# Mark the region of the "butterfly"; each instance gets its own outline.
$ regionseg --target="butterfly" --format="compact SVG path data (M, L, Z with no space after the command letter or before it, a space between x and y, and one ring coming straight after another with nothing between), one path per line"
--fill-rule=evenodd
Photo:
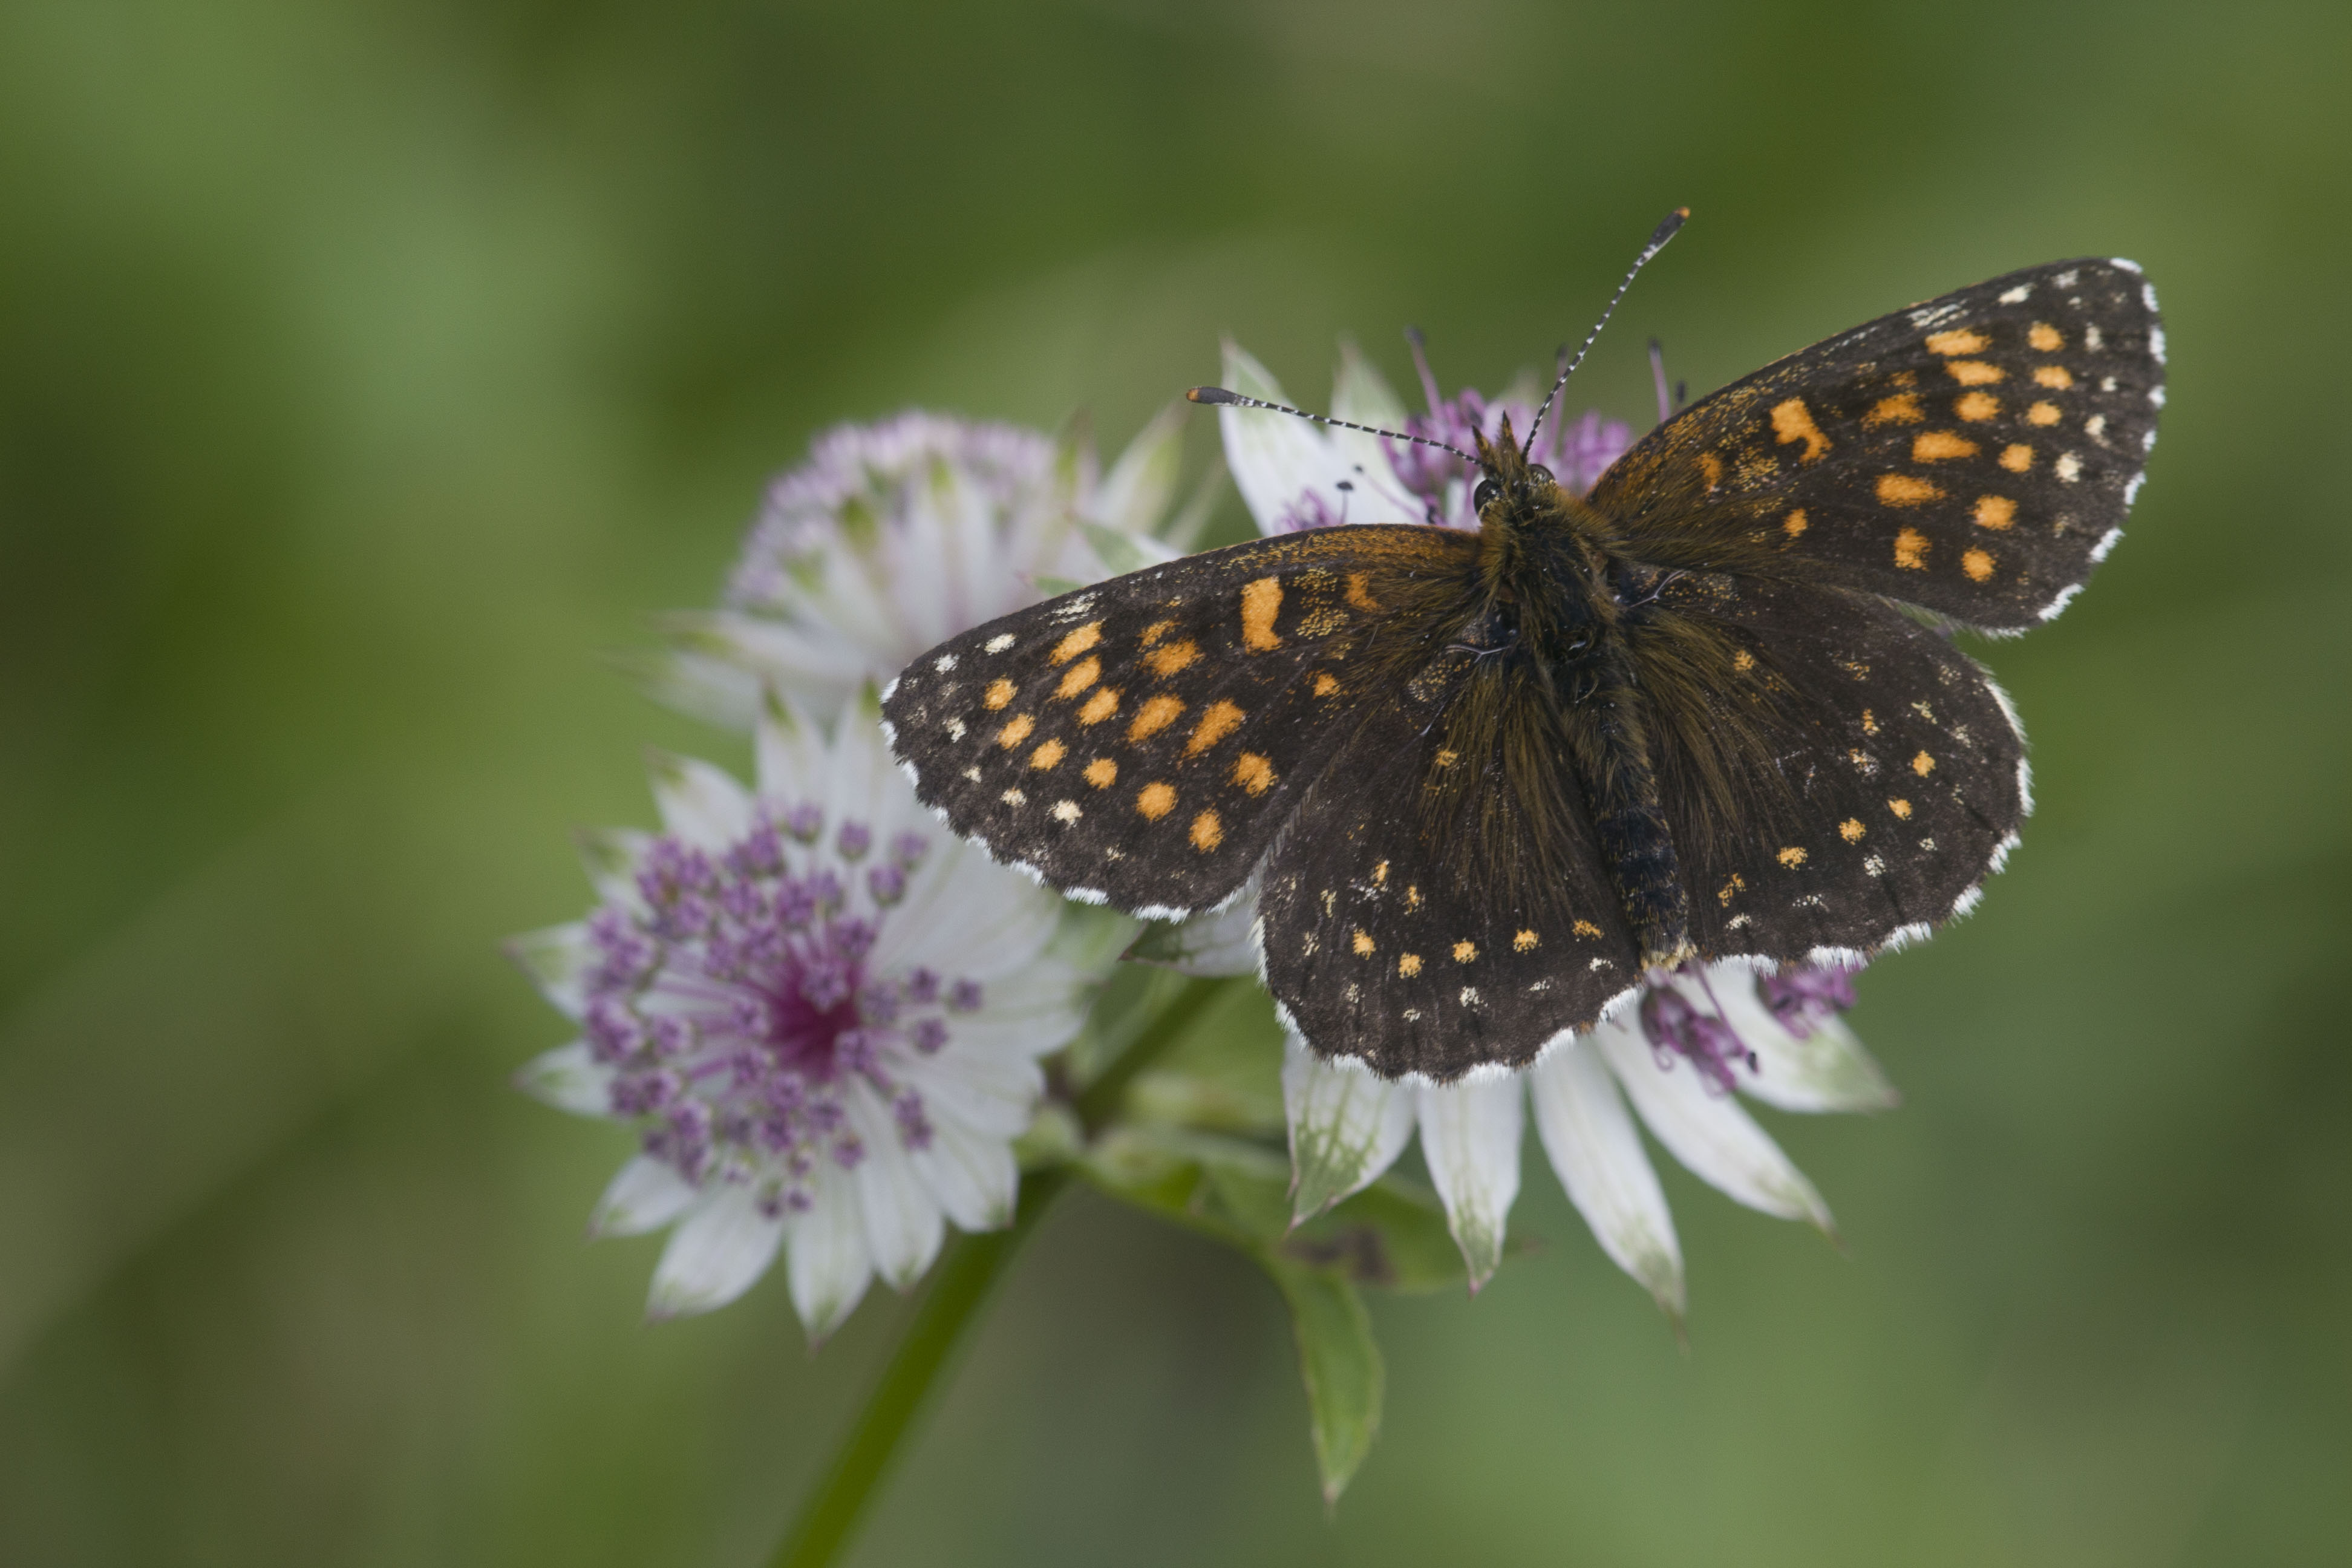
M1690 962L1857 963L1968 911L2032 809L2023 732L2006 694L1951 638L1956 628L2011 636L2057 616L2114 545L2143 476L2163 397L2164 338L2153 292L2133 262L2079 258L2014 272L1874 320L1730 384L1662 423L1579 497L1529 461L1510 429L1476 444L1475 532L1412 523L1333 526L1213 550L1121 576L980 626L916 659L884 695L885 725L919 795L960 833L1073 899L1171 920L1230 901L1256 878L1263 975L1289 1026L1323 1057L1358 1058L1383 1076L1448 1081L1485 1064L1517 1065L1626 1002L1648 973ZM1196 402L1249 401L1199 388Z

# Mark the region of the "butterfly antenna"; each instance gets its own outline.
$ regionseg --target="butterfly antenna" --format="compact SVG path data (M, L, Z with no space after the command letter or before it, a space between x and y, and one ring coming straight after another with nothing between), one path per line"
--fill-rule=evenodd
M1689 208L1678 208L1659 225L1617 289L1612 300L1573 358L1564 367L1532 420L1522 454L1531 454L1537 433L1562 387L1591 347L1640 271L1671 240L1689 216Z
M1478 458L1441 441L1313 414L1287 405L1251 397L1217 386L1196 386L1186 391L1187 401L1206 405L1251 407L1278 412L1338 428L1344 428L1444 450L1481 468Z

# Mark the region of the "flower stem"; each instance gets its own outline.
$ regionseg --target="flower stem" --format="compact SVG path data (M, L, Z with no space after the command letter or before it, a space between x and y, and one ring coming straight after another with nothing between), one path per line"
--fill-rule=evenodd
M803 1504L770 1562L772 1568L822 1568L835 1561L854 1532L878 1484L1001 1274L1071 1180L1067 1167L1033 1173L1024 1179L1013 1224L1002 1231L959 1234L950 1240L910 1321L845 1438ZM1185 1034L1223 985L1195 981L1175 995L1119 1058L1078 1097L1077 1113L1090 1134L1116 1115L1124 1090L1135 1077Z

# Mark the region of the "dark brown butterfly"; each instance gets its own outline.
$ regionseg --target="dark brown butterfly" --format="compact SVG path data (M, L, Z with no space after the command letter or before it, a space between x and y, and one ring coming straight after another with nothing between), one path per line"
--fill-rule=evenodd
M2131 262L2075 259L2020 271L1895 312L1779 362L1696 403L1636 445L1582 498L1566 492L1504 434L1479 446L1478 532L1412 525L1340 526L1247 542L1128 574L979 626L917 659L885 695L884 714L919 795L959 832L1073 897L1163 920L1218 906L1257 873L1264 976L1288 1019L1318 1053L1445 1081L1482 1063L1524 1064L1561 1031L1590 1026L1654 968L1696 961L1849 962L1924 934L1972 905L2031 808L2022 734L2007 699L1947 630L2019 633L2057 615L2115 542L2155 438L2165 355L2154 295Z

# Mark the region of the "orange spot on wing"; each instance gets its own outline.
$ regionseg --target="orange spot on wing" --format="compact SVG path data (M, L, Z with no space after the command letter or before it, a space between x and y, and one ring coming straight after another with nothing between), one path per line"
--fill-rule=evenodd
M1083 771L1083 777L1097 789L1108 788L1116 782L1118 769L1115 762L1108 758L1097 758L1088 763Z
M1281 639L1274 629L1283 599L1283 588L1278 579L1269 576L1254 580L1244 584L1241 592L1241 598L1244 646L1252 652L1268 651L1280 646Z
M1451 952L1457 963L1466 963L1475 961L1477 955L1477 950L1475 942L1465 940L1455 942Z
M1192 846L1200 852L1206 853L1214 849L1222 843L1223 835L1222 825L1217 813L1213 810L1204 810L1196 816L1192 824L1189 836Z
M1894 798L1889 800L1889 808L1898 819L1906 820L1911 816L1913 808L1908 799Z
M1876 497L1882 503L1892 506L1910 506L1941 499L1944 493L1937 486L1927 480L1901 473L1887 473L1880 476L1876 482Z
M1863 417L1863 426L1869 430L1891 424L1913 424L1921 422L1925 417L1918 405L1918 396L1915 394L1903 394L1885 397L1875 404Z
M1033 770L1043 771L1049 770L1058 764L1066 753L1066 746L1059 739L1050 739L1034 749L1028 764Z
M1195 755L1213 745L1238 727L1245 718L1244 711L1230 700L1219 700L1204 710L1187 741L1185 755Z
M1423 963L1418 954L1410 953L1400 954L1398 964L1398 972L1401 976L1409 977L1418 976Z
M1735 669L1741 672L1746 672L1753 669L1757 662L1752 653L1743 647L1736 651L1734 655L1733 663Z
M2041 352L2053 352L2063 347L2064 342L2063 335L2053 326L2045 322L2035 322L2029 331L2029 341L2032 348Z
M1988 495L1979 498L1973 510L1973 520L1977 525L1993 531L2007 531L2013 525L2016 510L2015 500L2005 497Z
M1804 442L1805 449L1799 458L1801 463L1816 460L1832 445L1819 428L1802 398L1790 398L1775 405L1769 413L1778 445Z
M1995 566L1994 556L1982 549L1972 549L1963 552L1962 566L1965 573L1972 581L1981 584L1990 580L1994 574Z
M1007 751L1018 745L1034 731L1034 723L1030 714L1016 715L1003 727L996 736L997 743Z
M1948 363L1946 367L1948 374L1963 385L1974 386L1996 384L2005 379L2005 373L2000 366L1982 361L1965 360Z
M1533 929L1521 929L1516 932L1513 941L1514 950L1520 952L1531 952L1538 945L1539 940L1538 933Z
M1865 830L1864 826L1858 819L1849 818L1840 824L1839 830L1842 837L1848 843L1857 842L1864 836Z
M2000 401L1994 395L1981 392L1969 392L1957 399L1954 407L1958 417L1966 422L1979 422L1991 418L2000 412Z
M1926 559L1930 544L1929 539L1916 530L1906 527L1897 534L1894 546L1894 558L1896 568L1909 570L1926 570Z
M1801 508L1792 510L1783 521L1781 527L1785 536L1792 542L1801 536L1810 525L1806 510Z
M1873 710L1865 708L1861 714L1861 724L1865 735L1875 735L1878 730Z
M1276 773L1268 759L1256 753L1244 752L1237 759L1232 772L1232 781L1253 796L1263 795L1276 781Z
M1163 619L1151 624L1139 635L1139 646L1146 649L1151 648L1177 625L1174 621Z
M1329 673L1318 671L1313 681L1313 693L1318 697L1327 697L1339 689L1339 682Z
M1960 458L1974 456L1979 449L1977 443L1955 433L1939 431L1922 433L1915 438L1912 453L1913 461L1927 462Z
M1381 605L1370 596L1368 586L1369 574L1362 572L1348 574L1347 582L1346 602L1354 608L1370 613L1381 611Z
M1088 622L1066 635L1049 655L1049 661L1055 665L1064 664L1096 647L1101 640L1101 621Z
M1707 490L1711 491L1720 485L1724 470L1722 460L1713 452L1701 453L1698 460L1705 477Z
M2005 447L1999 459L2000 466L2006 470L2016 473L2021 473L2030 470L2033 458L2033 450L2028 444L2013 443Z
M2026 416L2030 423L2039 426L2047 426L2058 423L2063 416L2061 410L2053 404L2047 401L2038 401L2030 406Z
M1121 695L1118 689L1105 688L1095 692L1078 710L1077 718L1082 724L1091 726L1098 723L1110 717L1117 711Z
M1572 922L1571 930L1574 934L1590 939L1599 940L1603 934L1601 929L1590 921L1579 919Z
M1138 811L1148 819L1155 821L1168 815L1174 807L1176 797L1173 788L1164 782L1155 782L1146 785L1138 795L1136 803Z
M2057 365L2044 365L2035 368L2032 378L2036 384L2046 388L2060 389L2070 388L2074 384L2072 375L2064 367Z
M1372 938L1360 927L1353 933L1351 941L1352 951L1359 956L1369 956L1375 951L1376 945Z
M1784 868L1794 868L1803 864L1807 858L1807 851L1800 847L1787 847L1779 850L1776 858Z
M1145 655L1145 662L1161 678L1172 676L1197 661L1200 656L1197 645L1190 638L1157 647Z
M1924 750L1917 753L1912 761L1911 766L1916 774L1923 778L1932 772L1936 764L1931 755Z
M1177 698L1164 694L1152 697L1140 707L1127 731L1127 738L1130 742L1141 741L1171 724L1184 710L1184 703Z
M1989 346L1990 340L1975 330L1959 329L1931 333L1926 337L1925 343L1930 352L1942 355L1973 354L1980 353Z
M1090 657L1066 671L1057 688L1056 699L1069 699L1094 684L1099 677L1101 668L1099 658Z
M983 705L991 710L1000 710L1008 705L1015 694L1015 687L1011 680L1000 678L992 682L983 696Z

